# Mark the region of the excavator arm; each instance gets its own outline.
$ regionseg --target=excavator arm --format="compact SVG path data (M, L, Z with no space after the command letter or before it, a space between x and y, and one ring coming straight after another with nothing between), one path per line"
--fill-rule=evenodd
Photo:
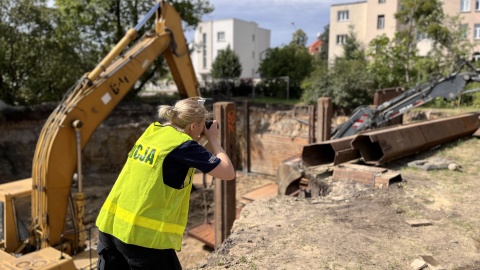
M200 96L197 81L182 28L181 19L175 9L163 0L154 6L136 27L129 30L125 36L95 68L81 78L47 120L40 134L34 155L32 173L32 225L30 229L31 243L38 249L58 245L65 239L70 240L72 251L82 246L82 235L77 233L70 239L65 233L67 209L69 202L74 174L81 166L79 153L85 146L96 129L112 111L157 57L161 55L165 57L178 88L181 98ZM155 14L155 30L143 36L125 52L126 48L136 39L140 28ZM78 190L80 194L75 200L82 201L81 172L79 172ZM81 224L76 224L76 231L81 233L82 229ZM82 211L82 206L80 201L76 211Z
M339 126L333 133L332 139L336 139L353 135L365 130L381 127L390 120L404 114L414 108L418 107L431 101L438 97L452 100L460 95L470 91L464 91L466 85L472 82L480 82L480 69L476 69L468 62L462 62L457 71L461 71L465 67L469 68L465 72L455 72L448 76L427 84L419 85L390 100L387 101L375 108L364 106L356 108L347 121ZM477 91L480 89L474 89Z

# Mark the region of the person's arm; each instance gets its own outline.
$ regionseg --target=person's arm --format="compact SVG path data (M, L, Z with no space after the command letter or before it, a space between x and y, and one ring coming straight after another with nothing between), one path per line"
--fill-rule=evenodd
M212 170L208 174L216 178L224 180L233 180L235 177L235 169L230 159L223 148L221 146L217 139L218 135L218 123L215 119L214 122L208 130L205 126L203 133L206 138L207 138L208 142L204 147L222 161Z

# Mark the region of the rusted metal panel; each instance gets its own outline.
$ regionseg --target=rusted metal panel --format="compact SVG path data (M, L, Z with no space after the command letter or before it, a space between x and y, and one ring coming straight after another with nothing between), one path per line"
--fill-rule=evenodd
M333 113L332 103L331 98L324 97L317 99L317 123L318 121L317 127L318 129L316 141L319 142L326 141L331 139L331 125Z
M278 187L278 195L287 195L294 191L299 189L295 185L303 175L303 171L299 165L300 161L300 157L296 155L289 159L281 163L277 170L277 175L276 179Z
M480 126L479 113L469 113L460 115L411 124L403 126L373 131L358 135L352 140L351 144L353 148L358 150L366 163L378 165L418 152L428 149L440 144L445 143L467 136L472 135Z
M215 223L215 248L219 247L230 234L235 220L236 199L236 179L225 181L216 178L214 194L215 206L214 214L216 222ZM215 118L220 120L221 125L219 130L221 139L220 141L222 146L225 150L226 154L230 157L235 168L236 162L236 111L237 111L235 103L231 102L218 102L214 104Z
M401 87L391 87L393 88L388 88L377 90L374 95L374 103L373 105L377 106L400 95L404 93L405 89Z
M480 137L480 129L476 130L474 134L473 135L473 136L478 137Z
M346 179L354 181L370 186L382 189L387 188L393 183L401 182L402 180L400 173L388 170L384 168L376 167L354 164L350 164L342 164L336 167L335 167L332 178L334 180L339 180Z
M303 163L307 166L315 166L333 163L334 165L338 164L355 159L360 158L361 156L358 150L352 148L351 142L356 136L348 136L350 137L341 138L317 143L304 146L302 150L302 159Z
M385 102L390 100L404 93L406 89L399 87L392 87L394 88L389 88L378 90L375 92L374 97L374 106L378 106ZM403 123L403 118L401 117L396 117L394 118L389 120L382 126L389 126L398 125Z

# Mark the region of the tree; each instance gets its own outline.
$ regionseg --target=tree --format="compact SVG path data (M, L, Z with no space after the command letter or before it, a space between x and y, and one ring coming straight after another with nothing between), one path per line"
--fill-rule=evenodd
M374 78L376 87L380 88L402 86L407 88L448 74L458 59L466 53L471 52L472 45L463 37L464 33L458 16L452 17L444 15L440 3L433 0L425 1L401 0L402 7L395 17L404 25L403 29L396 33L395 38L390 40L385 36L380 36L372 40L369 45L368 54L370 59L368 69ZM418 55L417 47L418 37L423 37L432 43L431 50L424 56Z
M291 44L287 46L270 49L267 50L265 59L260 64L259 73L262 79L277 80L281 78L288 78L289 93L293 97L300 97L301 93L300 85L303 79L310 75L314 68L314 59L308 52L306 47L295 44ZM282 86L281 89L285 89Z
M230 90L232 87L233 79L239 78L242 72L242 67L238 56L231 49L229 44L225 50L221 50L217 56L212 64L211 75L214 79L219 79L214 84L214 90L219 89L227 89L227 96L230 95Z
M395 18L405 27L396 33L395 38L396 42L401 45L404 56L401 58L405 59L405 80L407 84L410 84L412 73L412 63L416 61L417 53L417 36L424 34L433 39L435 44L437 43L444 44L448 39L448 31L442 24L444 16L442 4L439 0L401 0L400 3L401 9L395 14Z
M469 58L473 51L473 46L468 39L465 38L465 30L462 25L462 22L459 16L445 16L444 20L441 27L445 28L442 38L447 41L443 42L433 42L432 47L426 56L418 59L414 64L414 68L418 71L417 82L428 80L431 76L431 74L438 74L439 76L443 76L453 72L453 68L459 60L464 60Z
M343 58L347 60L364 60L365 58L365 54L363 49L354 31L354 28L351 24L349 27L349 34L346 39L344 44L343 45L344 55L343 53Z
M48 7L44 1L21 0L15 1L0 1L0 13L5 15L0 16L0 31L3 35L0 39L0 98L9 104L29 104L52 100L58 100L73 83L77 79L83 63L82 58L74 45L80 38L62 30L62 20L60 15L55 9Z
M52 0L1 0L0 5L0 30L2 34L0 38L0 98L9 104L33 104L45 101L58 101L73 84L85 73L93 69L96 65L124 35L128 29L134 27L144 15L153 5L150 1L124 0L101 1L97 0L57 0L52 8ZM201 20L202 15L213 10L208 0L188 1L179 1L173 1L173 5L181 15L186 28L193 27ZM145 82L152 81L168 73L162 57L159 57L141 79L139 84L130 92L134 94L139 91ZM140 30L140 35L151 28L154 20L150 20L144 28Z
M345 56L336 58L333 66L329 68L325 65L318 65L312 75L303 81L301 86L303 90L302 101L314 104L319 97L330 97L337 108L338 109L348 113L353 109L358 106L371 103L373 96L373 81L371 76L366 69L367 63L364 52L351 26L346 42L343 46Z
M242 72L242 67L238 56L231 49L229 44L225 50L221 50L217 56L212 64L211 75L214 78L226 78L228 79L239 78Z
M382 89L391 87L406 86L405 81L405 70L406 66L405 64L406 60L403 51L399 45L398 46L385 35L381 35L373 39L369 44L369 49L367 50L367 54L370 60L368 63L367 70L371 75L374 82L374 87L377 89Z
M319 54L319 60L322 61L328 61L328 55L329 37L329 24L324 27L324 32L320 35L319 39L320 39L322 43Z
M98 0L56 0L56 4L59 8L65 18L69 18L67 24L69 28L85 38L85 42L84 47L90 48L89 54L96 58L95 63L104 57L110 50L125 34L127 30L135 26L138 22L153 6L154 2L150 1L126 0L112 0L108 1ZM212 12L213 8L208 0L199 0L193 1L175 0L170 2L180 15L183 21L185 29L193 28L200 22L203 15ZM145 84L150 81L154 82L169 73L163 57L156 58L147 72L139 79L139 83L130 91L130 95L133 96L140 91ZM153 20L150 20L140 31L139 35L143 35L148 30L152 29Z
M306 34L303 30L299 29L294 32L290 45L297 45L305 47L307 43L308 39L307 35Z
M337 110L342 111L347 115L355 108L361 105L371 104L373 97L373 82L369 73L365 68L365 63L359 60L347 60L342 58L337 60L334 66L329 69L325 66L320 66L316 68L312 75L303 81L302 86L304 90L301 99L304 103L315 104L319 97L330 97Z
M96 43L102 49L98 53L101 58L124 36L127 30L135 26L139 21L153 6L154 1L120 0L112 0L108 1L98 0L55 0L56 5L64 17L71 30L75 30L90 42ZM188 1L176 0L170 2L180 15L184 23L186 29L195 27L200 22L203 15L212 12L213 8L207 0ZM151 28L154 20L150 20L143 29L141 29L140 35Z

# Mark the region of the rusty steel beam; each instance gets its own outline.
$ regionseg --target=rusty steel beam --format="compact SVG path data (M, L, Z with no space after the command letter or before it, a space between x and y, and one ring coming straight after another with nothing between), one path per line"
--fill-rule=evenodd
M368 132L358 135L352 140L351 145L354 149L358 149L365 162L365 163L377 165L381 164L425 150L429 149L435 146L445 143L467 136L472 135L480 126L479 113L469 113L456 116L443 118L391 128Z
M348 137L342 138L325 141L318 143L307 145L303 147L301 157L302 157L302 161L307 167L311 166L315 166L327 164L332 163L335 165L361 157L360 152L356 149L351 148L351 142L356 136L350 136Z

